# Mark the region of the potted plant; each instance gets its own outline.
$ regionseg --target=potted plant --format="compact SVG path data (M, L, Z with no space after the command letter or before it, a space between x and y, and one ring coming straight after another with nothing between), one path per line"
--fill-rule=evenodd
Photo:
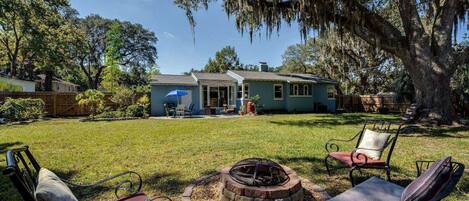
M241 105L240 108L239 113L241 116L245 115L246 106L245 105Z

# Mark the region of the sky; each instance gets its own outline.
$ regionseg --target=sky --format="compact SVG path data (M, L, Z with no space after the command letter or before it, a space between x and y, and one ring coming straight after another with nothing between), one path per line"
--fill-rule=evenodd
M223 10L220 2L211 4L208 10L201 10L194 14L197 25L195 29L195 43L194 45L191 29L186 16L183 10L174 5L173 0L71 0L71 6L79 11L81 18L93 14L98 14L106 18L124 20L141 24L146 28L156 33L159 40L156 45L158 53L157 63L162 74L181 74L188 71L192 68L199 69L203 68L208 61L209 58L214 56L217 51L228 45L232 46L235 48L241 63L246 64L257 64L261 61L267 62L270 66L275 67L281 65L282 61L282 55L288 46L301 42L301 37L296 25L289 26L284 25L278 34L272 34L270 39L265 38L265 34L260 38L256 36L251 43L248 34L243 35L237 31L234 19L227 16Z
M82 18L91 14L98 14L106 18L124 20L141 24L146 28L156 33L159 40L156 45L158 53L157 64L162 74L181 74L188 71L192 68L199 69L203 68L209 58L214 56L217 51L228 45L235 47L241 63L246 64L257 64L261 61L265 61L272 67L276 67L282 64L282 55L288 46L302 42L296 23L291 26L283 25L279 33L274 33L269 40L264 34L261 38L255 36L251 44L248 34L243 35L237 31L233 17L229 18L223 10L220 0L210 5L208 10L200 10L194 14L197 25L195 29L195 44L190 26L183 10L174 5L173 0L71 0L72 7L77 9ZM467 33L466 27L460 27L457 41L461 41L463 33Z

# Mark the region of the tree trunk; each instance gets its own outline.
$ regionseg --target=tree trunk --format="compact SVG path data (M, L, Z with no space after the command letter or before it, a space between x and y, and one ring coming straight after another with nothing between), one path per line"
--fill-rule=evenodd
M17 75L17 61L16 54L12 59L10 65L10 77L11 77L15 78Z
M46 91L53 91L52 87L54 86L52 86L53 78L53 73L54 75L53 71L48 70L46 71L45 72L44 89Z
M418 117L420 121L441 124L451 124L456 118L454 109L452 105L451 97L450 78L451 76L438 69L445 69L445 67L432 61L431 57L422 55L415 57L409 61L404 62L405 67L409 72L411 78L414 85L415 91L416 102L418 106Z

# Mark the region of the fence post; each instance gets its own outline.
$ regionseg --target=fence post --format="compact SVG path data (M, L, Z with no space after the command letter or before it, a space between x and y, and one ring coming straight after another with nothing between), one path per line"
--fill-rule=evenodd
M56 117L57 117L57 93L53 93L53 116Z

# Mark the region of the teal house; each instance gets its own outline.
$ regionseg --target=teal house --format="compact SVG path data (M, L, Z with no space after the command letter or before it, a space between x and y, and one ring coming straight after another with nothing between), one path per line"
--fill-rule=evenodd
M281 112L335 112L336 106L336 102L334 97L336 81L309 74L287 73L281 73L267 72L267 67L261 67L261 71L245 71L231 70L226 73L199 73L195 72L190 75L157 75L151 78L151 114L155 116L165 115L165 110L164 105L169 103L176 104L193 105L193 114L202 114L210 112L214 112L218 113L228 108L238 109L252 97L258 95L260 96L260 104L264 111ZM188 91L188 95L179 98L171 97L166 97L167 93L175 89Z

